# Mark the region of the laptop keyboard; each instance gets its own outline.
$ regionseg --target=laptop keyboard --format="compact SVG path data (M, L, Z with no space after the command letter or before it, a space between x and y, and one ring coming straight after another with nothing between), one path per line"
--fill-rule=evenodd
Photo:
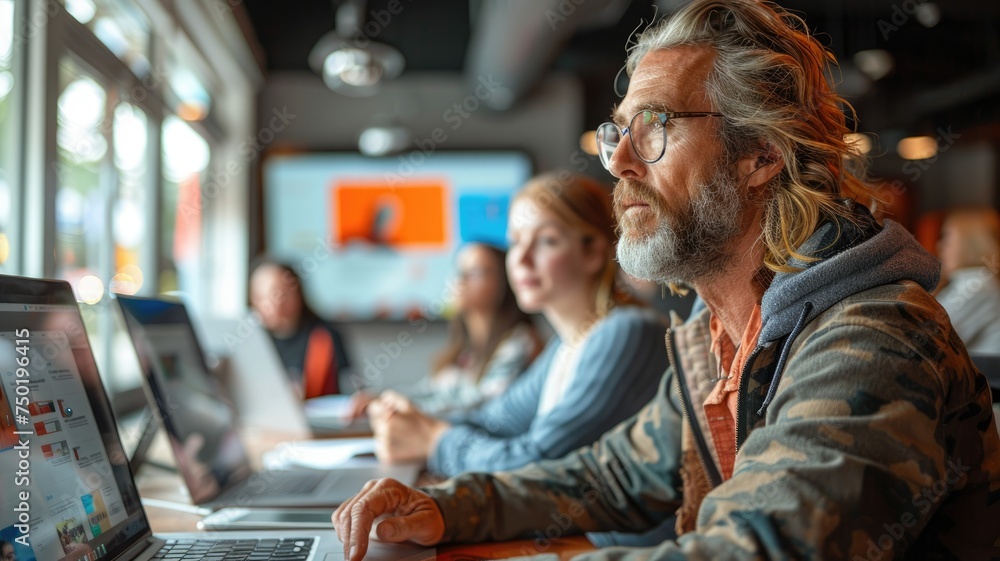
M279 471L267 471L268 478L272 478L263 489L257 493L261 495L285 495L308 494L314 491L327 474L323 473L305 473L300 471L290 472Z
M314 539L310 538L281 538L283 539L241 540L180 539L167 540L164 546L151 559L162 561L182 561L197 560L220 561L305 561L309 555Z

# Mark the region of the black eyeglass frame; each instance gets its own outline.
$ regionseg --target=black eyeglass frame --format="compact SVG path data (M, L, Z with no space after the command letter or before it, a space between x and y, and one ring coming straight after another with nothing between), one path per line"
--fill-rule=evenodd
M622 140L627 135L633 151L640 160L647 164L657 163L664 156L667 141L666 136L666 125L670 120L680 118L709 117L723 117L723 114L716 112L658 112L647 110L640 110L629 119L629 126L622 128L612 122L606 122L597 127L595 137L600 161L605 168L610 170L610 154L614 153L621 141L621 139L607 155L602 149L601 130L608 126L614 127L621 135ZM661 125L661 132L663 139L660 152L655 158L647 159L641 156L630 133L632 128L631 124L640 114L649 112L656 115Z

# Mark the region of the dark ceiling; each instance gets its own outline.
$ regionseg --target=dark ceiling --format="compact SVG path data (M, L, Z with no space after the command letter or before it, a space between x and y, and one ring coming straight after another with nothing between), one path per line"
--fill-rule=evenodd
M780 4L803 15L810 26L842 61L842 91L858 109L862 130L881 132L896 130L908 132L948 125L962 130L1000 121L1000 0L937 0L941 21L928 29L913 14L915 8L931 0L785 0ZM403 9L388 25L369 28L379 30L375 38L398 48L406 58L407 71L462 71L470 38L477 27L482 0L374 0L367 2L366 18L387 8L390 1L401 3ZM649 21L657 12L651 1L633 0L617 23L575 32L551 66L577 74L586 88L586 124L591 127L603 120L614 100L612 82L624 59L624 46L641 20ZM265 52L268 71L308 70L307 54L321 36L335 27L335 0L297 0L293 3L268 0L246 0L245 4L258 39ZM875 82L866 82L853 64L853 54L866 49L883 49L890 52L896 65L890 74ZM680 0L658 0L661 10L684 3ZM519 41L515 31L510 38L513 46ZM513 6L527 0L505 0Z
M469 0L393 0L404 8L388 25L378 25L376 34L366 33L369 37L389 44L401 50L405 56L408 70L443 70L460 71L470 35ZM273 71L296 70L308 70L307 57L309 52L323 34L336 28L335 6L341 4L339 0L295 0L291 2L277 2L273 0L247 0L245 4L258 38L266 53L268 70ZM367 2L366 21L372 21L371 12L384 12L390 0L375 0Z

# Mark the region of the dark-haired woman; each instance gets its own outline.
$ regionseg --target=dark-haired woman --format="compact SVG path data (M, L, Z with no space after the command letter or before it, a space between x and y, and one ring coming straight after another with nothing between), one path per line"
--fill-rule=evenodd
M300 395L305 399L334 394L349 394L355 391L349 376L350 361L342 336L334 327L320 318L307 303L303 295L301 279L291 266L263 259L253 268L250 279L250 298L252 307L259 314L263 327L269 332L292 382L300 391Z

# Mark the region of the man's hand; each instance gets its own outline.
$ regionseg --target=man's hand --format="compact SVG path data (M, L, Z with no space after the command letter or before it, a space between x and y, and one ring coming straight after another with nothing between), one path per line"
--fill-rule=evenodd
M333 514L332 520L338 535L344 545L346 561L361 561L367 552L369 544L369 533L377 517L388 515L377 525L375 533L379 540L396 543L409 541L425 546L435 545L442 539L444 532L443 516L434 500L423 492L410 488L395 480L389 478L368 482L359 494L341 505Z

